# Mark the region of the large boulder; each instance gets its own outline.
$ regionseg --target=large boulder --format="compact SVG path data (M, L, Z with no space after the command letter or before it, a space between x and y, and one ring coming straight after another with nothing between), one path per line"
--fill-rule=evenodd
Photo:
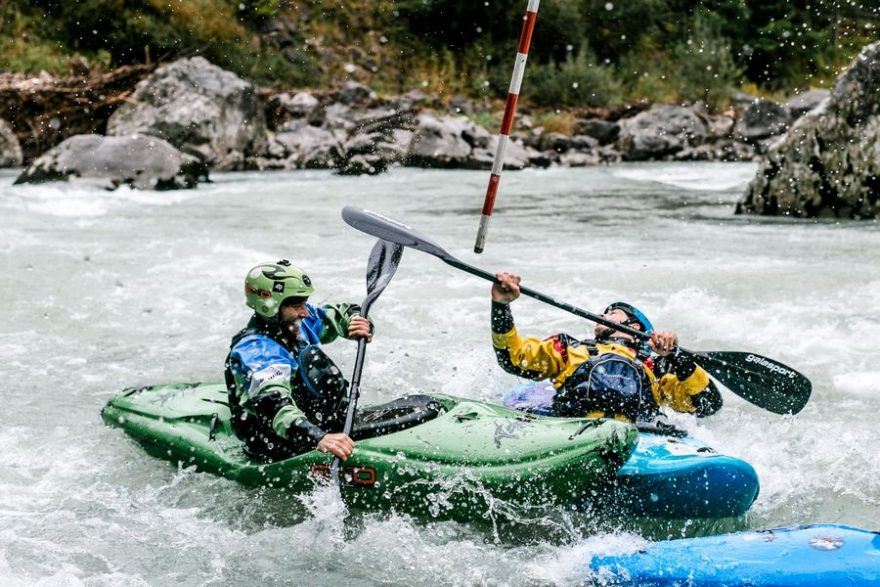
M353 110L351 118L354 124L342 146L341 154L336 165L336 172L344 175L375 174L383 172L390 166L404 161L413 134L411 130L415 123L415 113L410 110L403 110L390 107L379 107L362 110Z
M21 165L23 158L20 144L10 125L4 120L0 118L0 167L16 167Z
M292 95L286 92L276 94L268 98L266 109L267 126L274 129L280 126L289 120L310 117L320 106L320 100L311 93L302 91Z
M336 94L336 102L349 105L366 105L377 96L375 92L367 86L353 81L347 81L343 86Z
M194 156L182 153L166 141L153 136L137 135L122 137L106 137L99 135L77 135L67 139L32 162L16 180L16 184L79 180L113 189L121 185L142 189L165 190L196 187L199 178L207 179L207 169L204 163Z
M880 196L880 42L865 47L850 67L839 76L828 100L799 119L784 137L772 146L736 209L736 213L779 214L804 217L877 218Z
M700 144L708 134L707 123L690 108L673 105L656 105L634 116L620 121L620 136L618 142L618 147L624 159L634 161L653 159L665 159L689 146Z
M262 153L265 148L265 120L253 85L199 57L177 61L159 68L148 78L138 83L128 103L120 107L108 120L107 134L120 136L141 133L159 137L184 151L194 153L206 160L209 165L227 169L243 167L245 158Z

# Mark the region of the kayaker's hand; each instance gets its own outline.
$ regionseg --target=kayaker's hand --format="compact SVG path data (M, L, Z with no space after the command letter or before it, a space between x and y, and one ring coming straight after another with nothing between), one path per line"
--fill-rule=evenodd
M648 343L649 347L660 356L667 356L674 353L676 351L678 344L678 338L676 333L669 331L654 331Z
M503 272L495 274L495 282L492 287L491 292L491 296L493 301L505 304L512 302L520 296L520 290L519 285L521 281L521 276L510 273Z
M355 339L364 338L369 343L372 339L372 330L370 322L361 316L353 316L348 327L348 338Z
M322 437L317 446L318 451L330 453L344 461L352 454L354 447L354 443L349 436L343 433L329 433Z

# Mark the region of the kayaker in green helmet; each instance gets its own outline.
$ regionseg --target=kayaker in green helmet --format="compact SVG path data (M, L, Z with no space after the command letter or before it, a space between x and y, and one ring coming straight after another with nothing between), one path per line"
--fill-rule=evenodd
M232 338L225 373L234 430L245 443L248 455L261 460L272 461L315 449L330 453L344 460L353 452L353 440L342 432L347 404L347 383L339 370L320 348L319 344L330 342L341 336L350 339L365 338L369 342L372 337L372 323L359 315L360 307L355 304L327 304L316 306L307 302L314 290L311 281L304 271L285 260L272 263L262 263L249 271L245 280L245 301L254 313L246 327Z
M646 316L634 306L624 302L611 303L602 314L605 319L651 334L650 340L644 343L627 334L602 325L595 326L594 339L580 340L565 334L557 334L546 339L524 338L518 334L509 304L520 296L520 275L498 272L491 291L492 304L491 319L493 345L499 365L509 373L532 380L551 379L556 392L553 398L553 411L562 416L612 417L634 421L652 419L662 406L701 417L716 413L723 406L720 392L702 368L678 352L678 336L673 332L655 330Z

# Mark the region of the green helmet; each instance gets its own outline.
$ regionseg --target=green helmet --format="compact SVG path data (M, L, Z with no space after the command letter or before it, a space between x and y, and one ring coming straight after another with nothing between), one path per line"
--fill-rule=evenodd
M245 294L247 306L255 310L257 314L267 319L274 318L278 314L280 307L284 301L290 298L306 298L314 292L310 278L300 269L294 266L287 260L281 260L275 263L263 263L255 267L248 272L245 282Z

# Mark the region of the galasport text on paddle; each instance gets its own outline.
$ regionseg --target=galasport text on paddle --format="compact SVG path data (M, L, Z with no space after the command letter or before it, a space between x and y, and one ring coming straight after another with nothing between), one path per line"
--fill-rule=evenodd
M753 404L778 414L796 414L805 406L811 394L812 384L804 375L779 362L753 353L729 351L705 352L692 351L679 347L678 352L690 357L734 393ZM342 212L343 219L351 226L370 235L436 256L449 265L491 282L495 282L494 275L456 259L441 247L403 223L373 212L353 207L345 207ZM651 338L645 333L608 320L600 316L526 287L519 286L522 294L621 332L628 333L641 341Z

